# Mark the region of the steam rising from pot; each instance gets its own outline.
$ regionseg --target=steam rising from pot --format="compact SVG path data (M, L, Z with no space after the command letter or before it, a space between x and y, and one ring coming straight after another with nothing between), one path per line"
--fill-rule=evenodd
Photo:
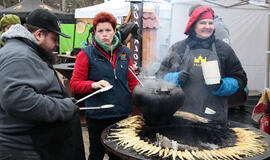
M132 98L132 102L142 113L146 123L149 125L162 125L169 124L173 118L173 114L183 105L184 99L184 93L182 90L182 88L174 84L168 83L164 81L155 79L156 78L145 78L141 81L144 83L144 87L140 85L136 86L133 92Z

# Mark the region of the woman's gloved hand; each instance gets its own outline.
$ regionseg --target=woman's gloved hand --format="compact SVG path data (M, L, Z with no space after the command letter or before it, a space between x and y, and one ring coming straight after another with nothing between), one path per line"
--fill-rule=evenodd
M227 77L226 78L222 78L222 84L220 86L217 90L213 90L212 93L217 96L229 96L233 94L238 90L239 86L238 82L235 78Z
M177 79L178 81L179 73L181 72L170 72L172 73L167 73L163 78L164 82L165 81L179 85Z
M164 80L168 82L176 84L182 87L186 81L189 77L189 73L184 71L180 71L182 72L172 72L165 75L163 79Z
M189 79L190 74L189 73L185 71L181 71L178 78L178 83L182 86L183 86L185 82Z
M221 79L219 84L206 85L209 90L214 91L218 90L222 84L223 82Z

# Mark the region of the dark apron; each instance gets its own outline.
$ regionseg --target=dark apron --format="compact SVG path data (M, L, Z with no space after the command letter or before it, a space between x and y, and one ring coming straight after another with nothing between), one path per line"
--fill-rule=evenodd
M189 46L187 45L180 68L182 70L187 70L187 66L192 66L188 70L190 74L189 80L185 82L184 86L182 88L185 94L185 98L184 105L178 110L193 113L202 117L209 118L212 122L223 123L227 121L227 101L226 97L212 95L210 88L207 88L204 79L202 71L201 62L204 61L218 60L218 59L214 42L212 46L212 51L207 49L200 49L190 50ZM187 65L191 63L193 65ZM212 112L207 112L210 110Z

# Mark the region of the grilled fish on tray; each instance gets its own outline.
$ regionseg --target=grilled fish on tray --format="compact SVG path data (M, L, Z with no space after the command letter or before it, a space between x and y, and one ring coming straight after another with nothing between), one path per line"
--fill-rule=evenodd
M125 149L129 149L133 150L139 154L142 154L147 157L152 156L163 158L167 158L175 160L217 160L221 159L228 160L235 160L242 159L246 157L251 157L264 152L268 149L268 145L260 139L265 137L252 131L247 128L230 128L236 134L236 140L234 146L224 147L215 147L212 149L200 149L195 147L186 149L179 149L171 148L167 146L162 146L159 144L152 143L144 140L139 135L142 129L145 124L142 116L135 116L129 117L115 124L118 127L110 129L110 134L106 137L112 140L117 142L117 144Z

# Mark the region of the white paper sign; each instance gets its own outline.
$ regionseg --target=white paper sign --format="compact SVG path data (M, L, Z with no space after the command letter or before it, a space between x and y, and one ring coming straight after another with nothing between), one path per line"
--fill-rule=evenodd
M218 61L216 60L212 61L209 61L202 63L202 68L203 74L205 81L205 82L207 85L218 84L220 83L220 79L221 79L218 63Z

